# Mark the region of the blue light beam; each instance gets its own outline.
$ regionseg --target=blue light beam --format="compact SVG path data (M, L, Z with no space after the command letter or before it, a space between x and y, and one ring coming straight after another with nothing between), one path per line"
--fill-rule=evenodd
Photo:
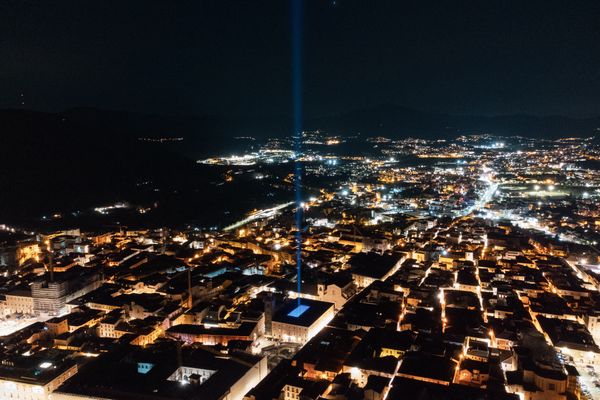
M302 40L303 0L291 0L292 4L291 8L292 28L292 94L294 146L295 154L295 166L294 173L296 212L295 216L296 230L296 262L297 276L298 308L301 304L300 296L302 283L301 278L302 224L302 215L303 211L302 202L302 166L299 160L302 148L302 65L303 52L302 49L303 45Z

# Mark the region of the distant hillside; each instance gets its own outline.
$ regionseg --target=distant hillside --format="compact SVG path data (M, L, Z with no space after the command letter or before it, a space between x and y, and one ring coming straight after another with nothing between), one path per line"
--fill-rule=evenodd
M147 130L127 113L72 111L59 114L9 110L0 112L0 218L8 216L12 218L26 217L49 210L76 209L82 205L101 204L121 193L125 194L140 177L164 174L185 166L192 162L165 146L154 146L142 143L136 138ZM161 131L148 129L149 133Z

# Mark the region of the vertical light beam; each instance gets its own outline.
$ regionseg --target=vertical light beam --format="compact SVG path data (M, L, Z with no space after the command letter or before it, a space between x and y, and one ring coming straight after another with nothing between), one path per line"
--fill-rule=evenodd
M292 36L292 96L293 118L293 129L295 160L295 167L294 172L296 212L295 216L296 230L295 241L296 239L296 258L297 280L298 304L300 307L301 279L302 223L302 215L303 211L302 202L302 166L299 160L302 148L302 55L302 31L303 9L303 0L291 0Z

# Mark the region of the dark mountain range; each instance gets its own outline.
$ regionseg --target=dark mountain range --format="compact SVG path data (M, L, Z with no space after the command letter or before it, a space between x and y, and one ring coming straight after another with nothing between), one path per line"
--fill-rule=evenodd
M226 145L229 138L236 136L247 136L264 137L289 135L292 129L289 116L264 116L228 117L216 115L202 116L169 116L87 108L77 108L56 114L22 110L0 110L0 144L9 146L33 141L39 145L72 145L76 148L86 145L96 145L100 142L115 144L120 144L143 137L185 137L185 150L191 152L190 156L195 157L200 153L210 153ZM491 134L506 136L516 135L534 137L592 136L600 132L600 117L586 118L575 118L560 116L537 116L521 114L499 116L453 115L426 112L389 104L367 109L357 110L342 114L308 119L305 123L305 129L321 129L335 134L352 135L359 132L365 136L381 135L396 138L413 136L433 138L485 132Z
M600 127L600 117L579 119L561 116L536 116L524 114L497 116L481 116L453 115L430 113L393 105L382 105L374 108L359 110L331 117L322 118L309 122L309 127L350 133L359 132L368 136L379 135L398 138L411 136L431 138L448 137L453 137L465 134L484 133L505 136L513 136L538 137L542 138L571 136L592 136L599 133Z

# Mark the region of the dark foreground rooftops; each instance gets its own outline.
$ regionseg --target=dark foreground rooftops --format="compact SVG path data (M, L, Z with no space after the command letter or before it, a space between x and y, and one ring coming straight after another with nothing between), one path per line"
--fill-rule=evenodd
M198 347L183 347L179 356L175 342L166 342L141 349L134 346L124 346L117 350L100 356L82 368L78 374L61 386L58 392L63 393L124 400L168 400L172 399L191 400L215 400L224 398L247 373L256 373L259 378L260 358L244 353L235 352L231 355L218 354ZM266 373L266 363L260 375L261 379ZM194 381L194 375L199 376L198 381ZM181 376L176 374L181 370ZM243 391L248 391L244 386Z

